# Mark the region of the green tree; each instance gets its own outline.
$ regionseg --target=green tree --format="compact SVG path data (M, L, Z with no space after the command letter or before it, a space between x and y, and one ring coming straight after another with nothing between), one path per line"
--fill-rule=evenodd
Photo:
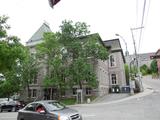
M60 31L56 33L45 33L44 35L44 39L43 43L39 44L37 47L38 54L39 58L47 67L47 75L44 81L45 86L47 87L51 86L57 88L60 96L63 91L63 90L68 88L69 86L71 87L74 85L78 85L82 89L84 84L91 87L96 87L97 83L97 81L95 73L91 64L91 60L98 59L105 60L108 58L108 54L107 50L104 46L99 39L101 38L97 35L99 34L91 35L87 35L89 34L88 25L85 23L78 22L74 24L72 21L63 21L61 26L60 27Z
M125 74L126 80L127 85L129 85L129 67L126 63L124 66L125 70Z
M152 74L152 78L157 78L158 76L158 71L157 60L153 60L151 63L150 68Z
M6 22L8 19L8 17L4 15L2 16L0 16L0 39L2 39L6 37L7 37L7 31L10 27L9 26Z
M0 73L4 74L6 71L10 71L12 70L14 65L17 64L17 60L22 60L24 59L24 55L23 52L24 46L19 42L19 38L15 36L9 36L7 35L7 31L9 28L7 24L6 24L8 17L4 16L3 16L1 17L0 18L0 56L1 54L0 59Z
M37 46L38 58L42 63L42 64L46 65L47 69L47 74L44 81L44 85L47 87L53 87L57 89L58 91L58 96L61 97L61 96L66 88L67 88L67 84L66 84L65 80L67 76L67 68L65 60L64 49L60 43L59 42L57 38L58 37L57 34L53 33L44 33L44 39L43 43L42 43Z
M19 87L20 82L17 75L13 70L12 72L8 72L6 75L6 79L5 77L6 80L2 82L4 83L0 84L1 96L2 97L8 97L8 98L15 93L17 93L20 89L20 85Z
M147 65L145 64L140 67L140 72L143 74L141 75L146 75L150 73L150 71Z
M78 22L74 24L72 21L63 21L61 26L60 27L61 29L59 33L59 40L63 45L66 49L68 59L71 61L70 66L70 82L78 84L80 89L84 88L83 87L83 83L87 84L89 86L93 85L89 83L93 83L95 85L97 82L95 76L96 76L94 72L93 73L93 69L90 64L90 59L98 59L105 60L108 58L108 54L107 50L99 40L100 38L97 34L93 35L87 35L89 34L88 25L85 23ZM88 78L90 79L87 80L87 77Z
M12 91L13 87L12 82L8 80L6 81L1 84L0 83L0 87L1 95L0 93L1 96L0 97L8 97L9 98L11 94L12 93L14 93Z
M154 73L158 73L157 61L155 60L154 59L151 63L150 68L151 72Z
M20 84L22 92L23 91L27 90L27 96L30 98L31 97L29 93L30 89L29 85L34 82L35 79L38 79L36 78L37 76L39 68L40 70L38 62L36 58L36 55L34 54L30 54L28 49L26 49L28 48L24 49L25 53L25 60L21 61L17 68L17 72L19 76Z
M19 63L20 62L24 60L25 58L24 49L26 48L19 42L19 38L15 36L9 36L7 35L7 31L10 27L9 26L6 22L7 22L8 17L4 16L0 16L0 74L1 72L4 76L5 77L5 81L0 85L0 89L4 89L1 91L4 92L3 95L7 95L8 96L14 93L19 91L20 85L19 79L18 78L17 69L16 69Z

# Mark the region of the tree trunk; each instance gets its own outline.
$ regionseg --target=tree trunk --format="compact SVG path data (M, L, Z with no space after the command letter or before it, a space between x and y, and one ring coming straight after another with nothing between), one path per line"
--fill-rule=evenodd
M81 81L79 81L79 85L80 89L83 89Z

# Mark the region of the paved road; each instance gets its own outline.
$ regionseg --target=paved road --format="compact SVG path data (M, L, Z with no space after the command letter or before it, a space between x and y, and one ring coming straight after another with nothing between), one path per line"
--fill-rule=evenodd
M126 101L117 102L113 104L101 103L103 104L94 104L89 106L77 107L73 107L79 110L82 114L84 118L84 120L100 120L98 119L105 120L145 120L160 120L160 80L151 80L151 77L144 77L143 79L143 83L149 85L147 89L149 89L153 88L154 92L148 96L135 98L134 99L130 99ZM104 103L104 98L103 101Z
M8 112L10 113L6 112L2 112L4 113L0 113L0 120L16 120L17 112Z
M148 78L145 77L143 81L143 83L145 83L153 87L154 91L153 93L147 96L142 97L138 98L130 99L126 101L117 102L113 104L114 103L105 103L103 98L103 103L96 103L88 105L71 106L74 108L78 110L82 115L84 119L85 120L127 120L160 120L160 86L160 80L151 80L148 76ZM16 116L17 114L16 112L14 113L0 113L0 120L16 120Z

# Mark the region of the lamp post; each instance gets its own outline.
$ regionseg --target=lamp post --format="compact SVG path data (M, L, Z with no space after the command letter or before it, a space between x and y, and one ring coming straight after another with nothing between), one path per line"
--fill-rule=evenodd
M121 35L117 34L115 34L115 35L120 37L123 41L125 45L126 49L125 54L125 56L128 56L129 54L127 47L127 44L125 40Z

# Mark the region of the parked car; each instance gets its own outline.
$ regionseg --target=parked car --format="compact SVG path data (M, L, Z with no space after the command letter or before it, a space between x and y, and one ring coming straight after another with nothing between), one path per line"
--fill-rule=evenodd
M82 120L82 116L78 113L79 112L75 110L67 107L61 103L57 101L53 100L45 100L43 101L39 101L30 103L23 108L24 109L19 110L17 118L17 120Z
M13 99L9 98L10 99L6 98L0 98L0 103L1 103L5 101L13 101Z
M20 109L24 107L23 104L22 104L18 101L11 100L7 101L9 100L4 100L0 102L0 112L7 111L9 112L14 111L15 112Z

